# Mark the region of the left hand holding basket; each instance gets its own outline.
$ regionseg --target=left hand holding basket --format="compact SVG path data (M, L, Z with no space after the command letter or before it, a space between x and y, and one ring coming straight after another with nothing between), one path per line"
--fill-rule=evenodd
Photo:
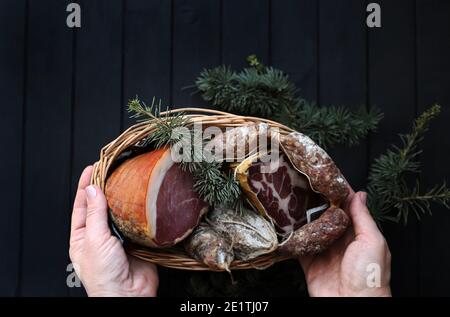
M77 274L80 278L89 296L156 296L159 281L156 266L126 254L120 241L111 234L108 224L107 213L107 204L105 196L98 186L89 186L92 173L92 167L88 166L81 175L73 208L69 254Z

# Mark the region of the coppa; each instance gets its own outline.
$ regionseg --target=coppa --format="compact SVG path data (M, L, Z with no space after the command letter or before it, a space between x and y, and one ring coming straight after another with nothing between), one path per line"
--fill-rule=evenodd
M238 168L238 178L252 201L262 213L264 213L271 218L282 232L292 232L307 223L307 211L312 209L317 210L317 206L325 204L320 195L312 191L307 178L295 170L284 155L278 155L277 160L270 162L249 162L255 159L251 157Z

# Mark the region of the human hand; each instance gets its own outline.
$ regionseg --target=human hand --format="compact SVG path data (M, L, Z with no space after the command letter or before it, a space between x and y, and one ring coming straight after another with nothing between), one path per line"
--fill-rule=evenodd
M83 284L89 296L156 296L159 281L156 266L127 255L124 250L121 243L116 237L111 235L107 219L107 204L105 196L98 186L89 186L92 170L90 165L83 172L80 179L73 209L69 253L75 269Z
M352 191L344 208L352 220L353 226L347 230L343 237L324 253L306 256L299 259L305 275L310 296L365 296L369 297L376 296L391 296L390 283L391 255L387 243L370 214L366 206L367 194L363 192L353 193ZM368 282L368 277L372 274L376 274L379 267L379 279L375 278L372 282L379 282L378 286Z

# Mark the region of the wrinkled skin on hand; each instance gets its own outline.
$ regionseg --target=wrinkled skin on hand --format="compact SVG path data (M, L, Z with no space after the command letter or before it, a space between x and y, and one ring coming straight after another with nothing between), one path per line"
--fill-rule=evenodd
M81 176L73 209L69 253L77 274L80 278L89 296L156 296L158 285L158 278L156 266L127 255L124 250L121 243L116 237L111 235L107 219L107 204L105 196L98 186L89 186L90 179L92 174L92 167L87 167Z
M391 296L390 283L391 255L387 243L370 214L366 206L366 194L361 192L355 193L351 192L344 207L352 221L353 225L331 248L320 254L300 257L299 260L304 271L310 296L362 296L366 297L377 296ZM379 273L378 278L374 278L377 273L379 267Z

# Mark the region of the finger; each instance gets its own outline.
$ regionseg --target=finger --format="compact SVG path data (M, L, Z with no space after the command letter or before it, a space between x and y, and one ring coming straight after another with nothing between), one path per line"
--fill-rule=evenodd
M106 235L110 235L110 230L108 225L107 206L107 202L105 197L102 191L99 187L94 185L90 185L85 189L87 200L86 228L86 234L92 237Z
M76 195L74 202L73 213L72 211L71 232L79 229L84 227L86 222L86 212L87 208L86 197L84 189L89 185L92 173L92 166L87 166L84 170L80 178Z
M356 236L364 234L372 235L376 235L380 234L379 230L368 209L366 205L366 201L367 193L359 192L354 194L350 202L348 211L352 221L354 230Z
M85 168L80 177L77 189L77 194L75 198L74 204L74 208L81 207L85 207L86 205L86 201L85 197L81 198L77 196L80 191L84 191L85 188L90 184L90 180L92 175L93 167L89 166Z

